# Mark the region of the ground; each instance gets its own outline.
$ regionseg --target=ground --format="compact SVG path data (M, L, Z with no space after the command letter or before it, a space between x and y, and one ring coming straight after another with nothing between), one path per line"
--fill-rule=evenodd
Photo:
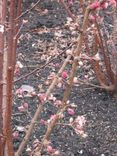
M17 89L23 85L27 85L32 86L36 93L46 92L46 91L50 84L47 80L49 75L53 72L57 73L65 58L65 54L58 57L56 55L68 49L70 49L71 43L75 42L79 34L74 25L70 24L71 22L63 6L56 1L44 0L31 11L23 17L24 25L22 29L21 35L19 39L17 53L17 60L23 64L20 75L16 76L15 79L16 80L21 76L26 74L30 72L36 68L39 68L46 63L51 59L53 59L51 63L42 69L34 73L28 77L17 82L16 81L14 87L15 95L14 99L13 122L13 131L18 130L17 126L26 128L29 124L35 112L38 105L38 101L37 97L28 97L24 96L23 98L19 97L15 94ZM74 131L71 127L62 125L57 125L52 134L50 138L53 148L60 150L60 156L117 156L117 100L113 96L113 95L103 90L84 84L77 84L73 87L69 101L71 106L75 111L75 116L70 116L66 111L64 114L65 118L62 120L65 122L69 122L70 119L82 115L84 115L86 119L85 131L88 137L82 137ZM83 79L81 80L90 79L93 83L95 80L94 73L92 69L90 64L86 61L84 61L82 66L82 61L77 71L76 77ZM36 129L34 130L32 135L29 141L29 145L25 149L22 156L28 156L26 149L30 148L34 149L34 140L38 139L40 140L43 136L45 134L46 126L41 124L37 121ZM42 113L42 119L46 120L58 110L49 100L45 105L45 107ZM63 94L65 87L65 82L63 82L62 86L56 86L52 93L58 100L62 100ZM14 139L14 147L16 151L20 142L25 134L25 131L20 129L18 138ZM81 13L81 9L79 9L79 5L78 1L75 1L75 5L71 7L72 11L81 18L83 17ZM24 101L30 104L29 105L28 112L19 112L18 107L20 107ZM34 0L29 0L24 2L24 10L31 7L32 3L37 2ZM71 65L70 61L68 65L65 69L65 71L70 72ZM41 155L45 156L50 155L44 150ZM76 47L73 44L72 48Z

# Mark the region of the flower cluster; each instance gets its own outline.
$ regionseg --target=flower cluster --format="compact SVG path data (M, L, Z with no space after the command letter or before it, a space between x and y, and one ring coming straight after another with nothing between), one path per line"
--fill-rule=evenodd
M81 116L77 116L77 118L73 121L72 126L77 134L79 134L83 137L87 137L87 135L84 131L84 128L86 121L85 117L83 115Z
M109 5L115 7L116 7L117 3L116 0L103 1L101 2L98 0L97 0L89 6L91 10L94 10L102 8L102 9L106 9Z

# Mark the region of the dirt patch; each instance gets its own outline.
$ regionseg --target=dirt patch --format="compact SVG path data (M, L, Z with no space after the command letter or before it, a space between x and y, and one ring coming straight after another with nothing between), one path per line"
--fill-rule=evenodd
M44 0L34 9L23 17L25 24L22 30L21 36L19 42L17 53L17 58L23 65L20 76L30 72L35 68L40 67L46 63L49 58L55 57L55 59L46 67L42 70L33 74L27 78L17 82L14 87L14 91L18 88L23 84L33 86L37 94L41 92L46 92L49 85L45 83L49 75L53 72L57 73L63 61L64 61L65 55L56 58L56 53L58 54L62 51L69 47L70 43L75 41L79 34L75 28L69 28L66 24L69 20L64 8L56 1ZM73 87L70 98L70 104L74 104L77 106L74 108L75 112L74 118L80 115L85 115L87 121L86 123L85 130L87 134L87 138L82 138L80 135L76 134L74 130L67 126L57 125L53 132L50 139L53 147L61 151L61 156L117 156L117 100L113 98L110 94L102 90L87 86L88 85L77 85ZM17 130L17 126L22 126L26 128L30 122L35 112L38 105L37 97L30 97L18 98L16 95L14 98L14 110L13 125L14 131ZM88 62L84 62L84 67L78 68L76 77L84 79L90 77L93 82L95 79L90 65ZM46 127L47 126L41 125L37 122L36 128L33 133L29 142L28 148L33 146L32 142L36 139L36 138L40 140L45 133ZM42 118L46 120L57 111L57 108L53 106L50 102L47 102L44 109L42 113ZM53 92L54 96L59 100L62 100L64 90L66 85L64 83L61 88L55 88ZM24 102L29 103L29 107L28 112L22 113L18 115L19 112L18 107ZM20 137L14 140L14 148L17 149L19 144L24 136L26 131L20 131ZM79 7L79 4L76 0L74 6L71 8L73 12L77 11ZM24 3L24 7L25 9L30 7L33 1L29 1ZM65 119L62 121L69 122L71 116L64 112ZM71 66L71 63L65 69L69 74ZM23 154L23 156L28 156L26 149ZM44 150L42 155L46 156L48 155ZM79 15L82 17L79 9ZM16 79L20 77L17 75Z

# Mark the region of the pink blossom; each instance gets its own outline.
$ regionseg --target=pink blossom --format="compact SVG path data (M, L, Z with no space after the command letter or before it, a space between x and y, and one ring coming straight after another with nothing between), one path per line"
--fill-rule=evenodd
M82 129L86 122L86 120L84 116L77 116L77 117L74 122L75 122L77 129Z
M59 68L60 66L59 62L58 64L57 62L55 65L56 68Z
M47 147L47 151L49 154L54 152L55 151L52 146L48 145Z
M56 100L54 103L54 105L58 107L61 106L62 102L61 100Z
M57 115L53 114L55 115L51 115L50 120L52 120L56 119Z
M48 99L48 100L53 101L57 100L55 99L57 98L52 95L54 94L51 94Z
M24 112L26 109L23 105L21 106L19 106L18 109L20 112Z
M15 64L15 69L14 74L16 75L20 75L20 68L23 68L23 64L22 66L21 62L17 61L16 66Z
M68 5L71 6L73 5L74 1L75 0L68 0Z
M48 123L43 119L41 119L40 122L40 124L45 125Z
M79 129L75 128L76 133L81 134L79 135L83 135L84 134L84 130L83 129Z
M53 80L54 79L56 75L55 72L53 72L49 75L48 80Z
M117 3L116 0L109 0L109 4L112 6L116 7Z
M18 131L14 131L12 135L13 137L13 139L18 139L19 135L19 132Z
M57 85L58 88L61 88L62 87L62 83L60 81Z
M48 81L47 79L45 82L45 86L46 84L48 86L50 83L49 79Z
M14 74L16 75L20 75L20 67L17 65L16 64Z
M95 22L96 20L96 16L92 15L90 15L89 18L90 21Z
M67 109L68 114L72 116L76 114L75 113L74 109L70 108Z
M69 76L68 75L67 71L63 71L61 75L62 78L65 79Z
M46 94L45 93L42 93L38 94L39 99L41 102L42 103L46 101Z
M50 123L57 118L57 115L55 114L53 115L52 116L51 114L50 119L47 120L48 125Z
M36 92L31 92L31 96L33 97L36 96Z
M83 115L81 116L77 116L77 117L74 121L72 125L73 126L75 131L77 131L75 132L79 134L83 137L86 137L88 135L86 134L85 134L84 130L84 126L86 122L86 120L84 116Z
M55 153L54 151L53 155L58 156L60 156L60 151L59 150L55 150Z
M76 128L75 131L76 133L80 135L84 138L88 137L87 136L87 135L84 130L80 130Z
M99 4L98 0L97 1L93 3L89 6L90 8L90 9L94 10L100 7L100 2Z
M16 94L19 95L17 94L22 95L23 94L23 90L20 88L16 90Z
M108 5L108 4L109 3L105 2L101 4L101 8L103 9L107 9Z
M27 108L28 110L29 104L25 102L23 105L23 106L26 110Z
M76 77L74 77L73 81L74 83L78 83L78 78Z

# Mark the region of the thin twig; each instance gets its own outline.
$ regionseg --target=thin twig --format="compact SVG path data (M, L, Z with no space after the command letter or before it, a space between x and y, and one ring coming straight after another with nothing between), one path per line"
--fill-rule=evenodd
M27 74L22 76L23 77L17 78L19 79L14 80L14 84L15 83L25 78L26 78L35 73L38 71L40 71L46 67L48 65L55 59L64 53L65 53L65 51L73 46L73 44L70 45L63 51L59 54L55 56L49 61L45 64L39 68L34 69L34 70Z
M95 22L98 33L98 35L100 39L101 43L100 41L100 48L103 50L101 51L103 56L104 56L104 61L107 73L109 79L113 84L114 82L114 76L113 72L111 68L111 64L109 56L108 50L106 46L104 47L103 41L99 26L97 22L98 21Z
M68 7L65 3L64 0L59 0L60 2L64 7L68 14L74 22L76 22L76 18L75 17L72 13Z
M78 43L77 47L74 52L73 54L75 55L74 60L71 71L69 79L69 86L68 84L65 90L62 102L62 105L58 110L56 114L56 116L48 126L47 130L44 137L42 141L42 143L36 150L35 156L41 156L41 152L44 146L46 140L48 141L51 134L53 130L60 118L64 111L66 110L67 106L67 102L69 98L71 90L72 89L74 76L77 68L78 62L77 57L80 55L81 51L82 44L83 38L83 33L81 33L78 38ZM90 10L91 9L87 8L85 14L83 23L82 28L83 32L85 32L87 25L88 18Z
M31 134L34 129L35 124L38 118L39 119L41 115L41 113L42 111L45 103L46 102L42 103L41 103L38 107L33 118L32 119L28 130L25 136L18 149L15 155L16 156L20 156L20 155L22 152L25 146L28 141ZM70 55L69 55L64 62L58 73L54 79L52 83L48 89L46 93L46 100L50 94L58 81L58 79L62 72L66 66L68 62L71 57Z
M41 1L42 0L38 0L30 9L28 9L15 19L15 20L19 20L19 18L23 17L25 15L35 8Z

